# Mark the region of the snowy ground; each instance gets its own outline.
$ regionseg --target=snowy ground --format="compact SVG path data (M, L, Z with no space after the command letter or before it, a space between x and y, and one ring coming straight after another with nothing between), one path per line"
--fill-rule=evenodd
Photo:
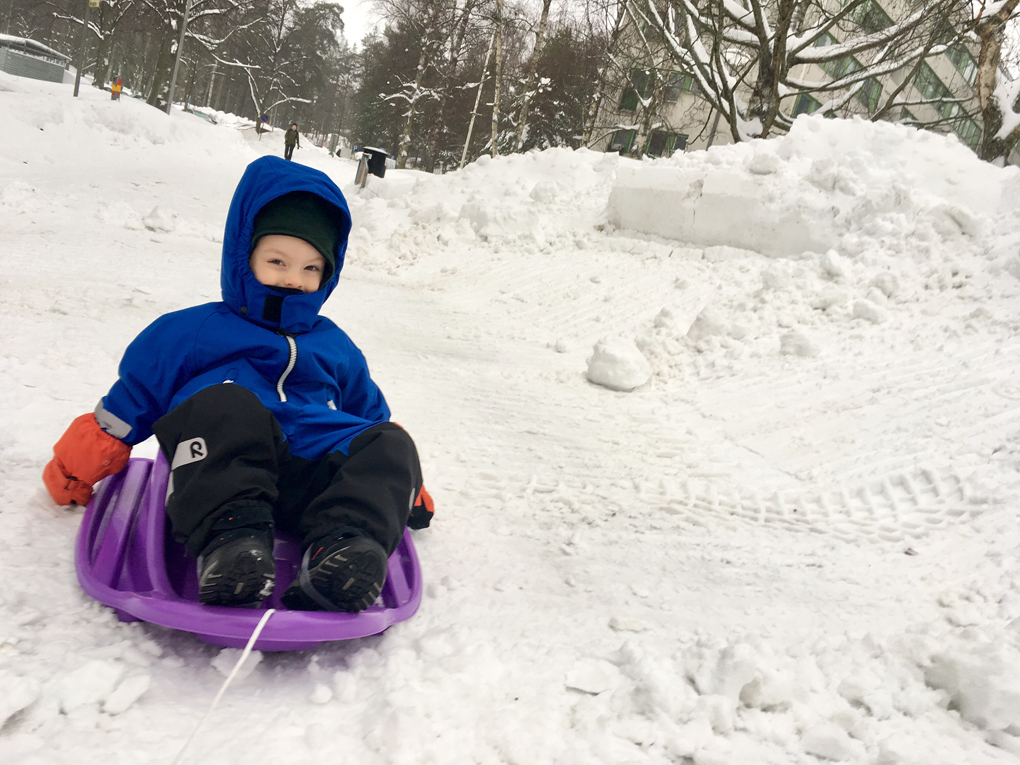
M294 158L329 172L347 193L356 224L341 285L325 309L362 347L396 417L415 436L438 511L434 527L415 536L428 586L420 612L381 636L306 652L254 655L183 759L195 763L299 763L326 756L343 763L564 765L662 763L725 765L835 761L897 765L1020 763L1020 505L1020 172L988 168L954 141L899 127L801 118L790 137L643 164L608 155L560 150L480 162L445 177L393 170L361 192L351 186L355 165L306 146ZM39 478L54 440L107 390L128 340L161 313L218 298L219 240L229 196L245 165L261 153L282 153L282 132L263 136L123 99L0 75L0 316L6 328L0 354L0 761L10 765L170 763L202 715L238 654L162 628L124 623L79 591L71 547L81 514L50 503Z

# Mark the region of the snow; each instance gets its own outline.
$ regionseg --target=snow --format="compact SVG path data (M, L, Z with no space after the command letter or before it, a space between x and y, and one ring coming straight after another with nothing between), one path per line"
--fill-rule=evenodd
M343 278L326 311L361 345L398 421L414 435L438 512L432 528L415 534L427 586L419 614L377 637L302 652L253 655L189 747L185 763L294 763L325 758L358 763L605 763L974 765L1020 762L1020 542L1016 497L1020 495L1020 262L1020 172L983 165L957 141L893 125L801 117L789 136L644 162L565 148L479 161L445 177L395 169L358 191L354 164L308 145L294 156L331 174L348 194L355 223ZM39 480L52 445L70 422L107 391L126 343L161 313L218 298L222 219L242 168L260 153L282 153L282 131L257 136L231 118L214 125L178 110L170 117L142 103L0 74L0 254L5 332L0 367L0 759L11 764L170 762L198 723L238 656L182 633L118 619L79 590L72 545L82 511L54 507ZM603 337L625 350L619 358L648 369L644 383L623 394L589 382L589 361Z

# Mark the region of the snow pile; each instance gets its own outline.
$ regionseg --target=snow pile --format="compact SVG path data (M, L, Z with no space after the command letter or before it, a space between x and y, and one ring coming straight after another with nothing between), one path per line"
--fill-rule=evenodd
M612 175L621 158L583 150L554 149L494 158L483 156L460 171L438 176L411 171L390 170L382 180L371 176L365 190L344 179L342 186L356 222L351 241L351 254L368 268L398 269L414 263L420 252L432 252L485 243L500 251L524 248L550 255L579 236L589 237L598 218L602 215Z
M973 153L955 139L892 124L804 117L797 120L788 136L768 141L757 141L621 168L609 201L609 220L613 225L699 245L728 245L776 257L799 258L806 252L824 252L834 247L857 256L867 247L867 239L909 234L922 252L936 242L977 237L987 226L986 215L997 210L1001 180L993 167L976 164Z

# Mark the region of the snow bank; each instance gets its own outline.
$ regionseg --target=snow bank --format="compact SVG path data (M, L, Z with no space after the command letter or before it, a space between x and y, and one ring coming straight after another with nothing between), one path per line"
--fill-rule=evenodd
M609 220L612 225L703 246L729 245L776 257L799 258L806 252L823 252L835 247L855 251L859 235L910 233L923 239L977 237L1000 202L1000 177L953 137L943 137L898 125L802 116L786 137L712 149L620 168L609 202Z

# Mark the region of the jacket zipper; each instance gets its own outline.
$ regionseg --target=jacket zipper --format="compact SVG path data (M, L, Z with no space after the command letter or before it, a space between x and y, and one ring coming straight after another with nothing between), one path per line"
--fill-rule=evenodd
M280 402L287 402L287 397L284 390L284 385L285 381L294 368L297 358L297 347L296 340L290 335L283 333L279 333L287 340L289 347L289 357L288 364L278 380L276 386Z

